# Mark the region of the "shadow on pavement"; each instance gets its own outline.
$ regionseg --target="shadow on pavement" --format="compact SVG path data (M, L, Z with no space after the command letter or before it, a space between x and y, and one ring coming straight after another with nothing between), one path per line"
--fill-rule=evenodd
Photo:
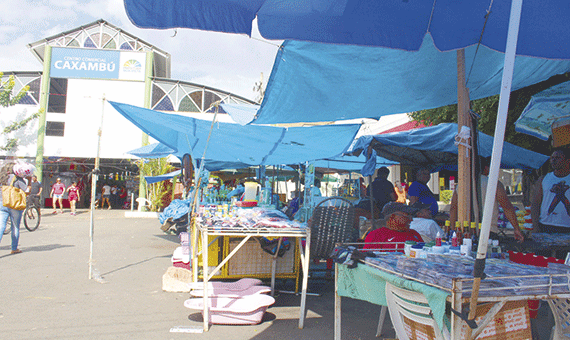
M63 248L75 247L75 245L49 244L51 245L45 245L29 247L23 247L21 248L22 252L38 252L51 251L56 249ZM7 245L9 246L6 246L0 247L0 250L10 250L11 246ZM5 256L9 256L12 254L5 254L7 255L0 256L0 258L7 257Z
M123 266L118 268L101 274L102 275L106 275L120 271L128 268L133 267L152 260L162 258L169 258L173 255L167 254L166 255L156 256L149 258L133 263Z

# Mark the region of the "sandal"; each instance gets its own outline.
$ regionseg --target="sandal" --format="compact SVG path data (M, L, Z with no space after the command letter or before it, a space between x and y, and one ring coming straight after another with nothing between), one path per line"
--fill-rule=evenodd
M12 249L11 254L15 254L22 253L22 251L18 249L14 250L13 251Z

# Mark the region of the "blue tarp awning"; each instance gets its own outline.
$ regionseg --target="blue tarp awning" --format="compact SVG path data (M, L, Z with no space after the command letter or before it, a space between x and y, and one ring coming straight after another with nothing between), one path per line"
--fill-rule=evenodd
M254 18L261 34L266 39L291 39L305 41L319 41L329 43L388 47L403 50L418 50L425 36L431 35L438 49L442 51L451 51L480 43L492 49L504 52L511 9L511 0L485 1L466 1L448 0L426 1L326 0L169 0L125 0L124 5L129 18L138 27L159 29L184 27L203 30L251 35ZM525 0L522 5L517 54L556 59L570 58L568 21L570 10L567 0L553 0L546 3L542 0Z
M488 2L447 0L429 1L372 1L368 0L338 1L327 0L287 2L287 6L280 0L174 0L166 3L156 0L125 0L125 7L132 22L139 27L152 28L184 27L233 33L251 33L252 20L256 17L261 35L269 39L287 39L279 49L260 109L255 114L257 124L334 121L357 118L378 118L383 115L440 107L457 102L457 60L456 49L465 48L465 65L471 100L498 94L500 90L511 1L494 1L490 10ZM524 1L519 33L512 91L547 79L551 76L570 71L570 61L541 59L570 59L568 20L570 6L560 0L546 6L539 0ZM481 37L482 46L476 46Z
M195 159L200 160L206 147L205 168L211 171L232 168L240 168L259 165L271 165L296 164L308 161L326 158L333 158L342 154L354 139L359 128L360 124L330 125L307 127L291 127L287 128L268 126L247 125L243 126L238 124L215 122L209 141L208 140L212 122L193 118L146 109L126 104L110 102L113 107L126 118L142 130L163 144L176 151L177 156L188 153Z
M363 136L356 140L352 146L348 149L348 153L359 154L371 145L377 152L379 156L398 162L403 165L424 166L435 168L447 165L457 165L458 148L455 144L455 137L458 131L458 126L454 123L446 123L438 125L399 132L376 135ZM511 169L537 169L547 161L550 157L505 142L503 148L501 167ZM491 157L494 137L478 132L479 140L478 146L480 155L484 157Z
M159 143L153 143L127 152L127 153L141 158L149 158L149 159L166 157L170 155L175 155L177 151L163 144Z
M345 155L340 157L325 159L318 160L313 163L316 168L321 168L324 170L328 169L341 171L360 172L366 163L366 159L364 155L356 156ZM399 164L398 162L392 161L381 157L377 157L376 164L376 168L379 168L383 166L389 166Z
M181 174L181 170L177 170L170 173L154 176L146 176L144 177L147 183L150 184L156 183L162 181L171 179Z
M439 52L428 35L419 52L413 52L373 47L338 45L298 41L285 41L277 54L271 75L268 81L264 99L260 107L243 105L222 106L233 117L240 113L239 123L261 124L332 121L361 118L378 118L384 115L410 112L453 104L457 102L457 55L455 51ZM465 49L466 70L468 74L467 83L471 100L488 97L500 93L504 55L483 46L478 49L474 46ZM512 90L519 89L545 80L554 75L570 71L570 60L550 60L518 56L515 65ZM242 118L248 111L251 119Z

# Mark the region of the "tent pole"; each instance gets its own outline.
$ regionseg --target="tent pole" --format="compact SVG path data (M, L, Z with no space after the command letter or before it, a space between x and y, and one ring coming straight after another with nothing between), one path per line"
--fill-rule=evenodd
M498 181L499 170L501 161L508 110L516 52L522 5L522 0L513 0L512 2L509 23L502 80L499 103L493 146L489 177L483 213L483 219L474 271L474 279L468 319L472 320L475 319L477 301L479 293L480 282L483 276L484 272L490 226ZM468 332L469 338L472 329L468 327Z
M460 183L458 190L458 220L463 227L463 221L470 221L470 187L471 179L470 154L470 149L465 146L460 144L458 147L458 183ZM458 132L460 132L463 126L472 128L468 112L469 108L469 93L466 87L465 68L465 49L457 50L457 82L458 104Z

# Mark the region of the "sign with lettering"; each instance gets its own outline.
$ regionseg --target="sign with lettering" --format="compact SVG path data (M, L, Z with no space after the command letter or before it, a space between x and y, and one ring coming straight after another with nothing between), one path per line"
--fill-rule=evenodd
M53 47L50 69L50 76L54 78L76 78L99 79L118 79L125 80L144 81L146 61L146 53L126 51L71 48L67 48Z

